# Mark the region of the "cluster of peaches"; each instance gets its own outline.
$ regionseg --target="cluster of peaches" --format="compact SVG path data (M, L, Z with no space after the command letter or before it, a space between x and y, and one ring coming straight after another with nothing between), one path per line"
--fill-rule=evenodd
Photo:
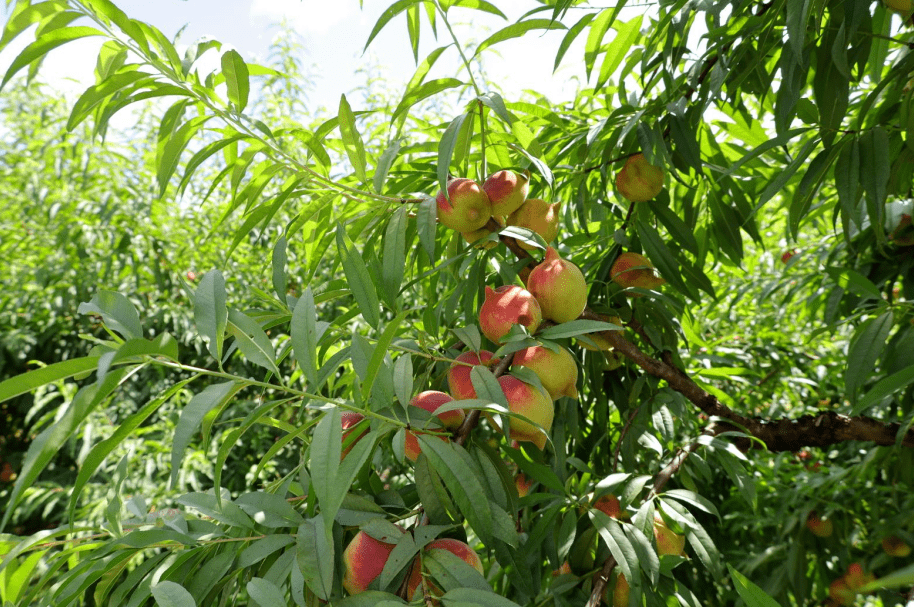
M514 285L487 287L479 313L479 329L491 342L502 345L515 325L523 325L532 336L544 321L563 323L578 319L587 305L587 286L583 273L575 264L563 259L551 245L546 251L545 260L532 269L526 281L526 288ZM511 171L500 171L491 175L481 186L471 179L453 178L437 197L437 218L443 225L461 233L469 243L489 236L488 221L493 218L499 226L519 226L537 233L549 244L558 235L558 203L549 204L540 199L527 199L528 177ZM512 366L529 369L539 378L539 387L509 374L497 378L510 411L506 424L513 441L530 442L543 450L554 420L554 401L564 396L577 398L577 364L569 350L555 346L531 346L513 353ZM432 390L420 392L408 405L428 412L445 431L457 431L467 415L463 409L446 407L451 402L478 398L471 377L473 366L493 367L500 362L490 350L468 351L458 356L446 374L450 393ZM344 551L345 572L343 586L351 595L364 591L381 573L398 539L373 537L364 531L359 531ZM649 199L659 191L658 176L640 155L629 160L617 179L617 188L631 200ZM655 288L663 283L647 259L635 253L622 253L611 270L612 279L623 287ZM479 556L466 543L450 538L432 541L421 554L448 551L482 574ZM403 434L403 456L414 463L422 452L417 433L447 441L451 438L437 429L426 432L409 428ZM366 432L360 413L347 412L342 415L344 439L343 457ZM684 539L672 532L659 517L654 528L660 553L681 555ZM422 555L411 564L406 584L407 598L412 599L423 581ZM619 517L619 502L614 496L605 496L592 505L608 513L606 500L615 500L611 516ZM530 485L518 474L517 481L520 496L525 495ZM442 592L432 584L424 583L424 593L438 596ZM611 348L593 334L594 341L603 351ZM504 430L489 413L485 415L500 433ZM529 250L535 247L519 240L517 244Z

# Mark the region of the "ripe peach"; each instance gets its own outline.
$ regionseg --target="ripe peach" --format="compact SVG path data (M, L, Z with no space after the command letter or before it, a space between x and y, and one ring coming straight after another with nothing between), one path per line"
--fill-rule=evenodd
M578 393L575 385L577 379L578 369L574 358L567 349L561 348L559 354L543 346L534 346L514 353L512 366L520 366L528 368L534 371L553 400L566 396L577 399Z
M574 264L561 258L555 248L549 247L546 252L545 260L532 270L527 280L527 289L536 297L544 317L557 323L569 322L578 318L586 307L587 299L587 285L581 270Z
M786 264L791 258L797 254L797 249L786 250L781 256L780 259L782 263Z
M848 568L843 579L849 588L855 591L867 584L875 580L875 576L871 573L865 573L862 567L859 563L852 563Z
M435 391L424 391L413 398L410 402L410 406L415 406L423 409L431 413L445 403L451 402L455 399L446 393ZM421 448L415 432L407 430L404 436L404 454L406 458L413 462L417 461ZM446 412L437 417L446 428L455 429L459 427L465 418L465 412L459 409ZM435 436L442 440L449 440L446 436L428 434L428 436Z
M856 592L849 587L843 578L838 578L831 583L829 587L829 596L839 604L846 606L852 606L855 602Z
M530 333L535 333L542 320L542 313L538 302L530 292L518 286L505 285L493 290L490 286L485 288L485 299L480 309L479 316L479 325L482 332L487 338L496 343L500 343L501 338L506 335L514 324L521 324L527 327Z
M492 214L491 205L488 197L476 181L464 178L458 178L450 181L447 186L447 199L443 191L439 192L436 199L438 220L445 226L461 233L468 233L481 228L485 225Z
M648 163L643 154L639 153L629 158L624 166L616 176L616 189L628 200L634 202L648 201L658 195L664 186L664 173L662 169Z
M640 254L629 252L623 252L616 260L610 270L611 279L624 288L636 287L650 289L654 289L665 284L665 280L655 275L653 266L647 258Z
M613 607L628 607L629 601L630 587L625 576L621 573L617 576L613 594Z
M508 225L526 228L538 234L548 244L555 240L558 234L560 217L559 212L560 202L550 204L541 199L528 199L524 204L510 215L507 221ZM537 248L522 241L518 241L519 246L529 251Z
M466 365L485 365L491 361L493 357L493 353L482 349L478 354L475 352L466 352L457 357L447 373L447 378L450 391L456 400L476 399L476 392L472 384L471 377L472 367Z
M809 513L806 523L807 528L815 535L819 537L826 538L831 536L833 532L833 524L831 520L820 518L816 512L813 511Z
M359 531L344 551L343 556L344 569L343 586L349 594L353 595L365 591L373 580L380 575L389 557L395 546L396 539L391 543L383 542L372 537L363 531Z
M507 399L510 412L520 414L541 426L548 432L551 428L554 416L554 406L547 393L541 391L535 387L520 380L514 376L504 375L497 379ZM509 424L512 440L531 442L542 450L545 446L548 437L532 424L511 416ZM503 430L495 424L499 431Z
M355 426L364 419L363 415L356 412L346 411L341 414L342 440L345 445L347 439L355 430L349 430ZM348 445L344 447L341 453L341 459L347 455L355 445L368 431L367 427L357 435L352 440Z
M898 557L907 557L911 552L911 547L900 538L893 535L883 539L881 543L883 549L889 556Z
M659 555L684 555L685 538L671 530L667 525L659 513L655 513L653 528L655 538L657 543L658 551Z
M427 553L437 550L444 550L457 556L480 573L484 574L483 565L477 553L468 545L458 540L450 538L443 538L434 541L427 545L422 552ZM412 599L419 588L422 579L421 560L417 558L411 568L407 585L407 597ZM426 581L426 592L433 596L440 596L445 593L433 582Z
M591 506L612 518L617 519L621 518L622 513L621 508L621 504L616 496L609 494L600 497L596 501L592 502Z
M528 478L520 471L515 477L515 483L519 497L524 497L529 494L530 490L536 481Z
M568 561L564 561L560 567L552 572L552 576L556 577L560 575L571 574L572 572L570 565Z
M516 173L512 171L504 170L492 174L484 182L482 188L489 198L492 208L492 214L499 217L508 216L520 207L526 199L529 179L526 175Z

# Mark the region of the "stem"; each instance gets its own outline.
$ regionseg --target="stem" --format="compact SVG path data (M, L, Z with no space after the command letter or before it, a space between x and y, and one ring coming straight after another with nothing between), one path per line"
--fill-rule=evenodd
M446 13L441 7L439 2L435 0L435 5L457 49L466 68L472 85L478 97L482 93L478 85L474 76L469 62L447 18Z

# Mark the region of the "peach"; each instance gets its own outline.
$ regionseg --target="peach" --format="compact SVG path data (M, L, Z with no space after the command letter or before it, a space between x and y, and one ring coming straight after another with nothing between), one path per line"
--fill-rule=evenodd
M568 561L564 561L560 567L552 572L552 576L556 577L560 575L572 574L572 570Z
M559 354L543 346L534 346L515 353L512 362L513 366L519 366L531 369L539 378L542 384L553 400L566 396L577 399L578 393L575 385L577 379L578 369L574 358L568 350L561 347Z
M342 439L345 446L348 437L355 431L351 429L365 418L361 413L346 411L341 414ZM362 437L369 431L366 427L344 447L341 453L341 459L345 457Z
M516 210L525 202L528 191L528 176L507 170L502 170L490 175L483 184L482 189L487 194L492 206L492 214L499 217L508 216Z
M625 576L621 573L617 576L613 594L613 607L628 607L629 601L630 587Z
M527 478L524 473L520 472L515 477L515 483L519 497L524 497L529 494L530 490L536 481L532 479Z
M490 201L477 182L464 178L458 178L450 181L447 186L447 198L443 190L439 192L436 199L438 220L447 227L462 233L468 233L482 228L487 222L492 213Z
M478 354L475 352L466 352L457 357L447 373L447 379L450 391L456 400L476 399L476 392L472 384L471 377L472 366L481 365L486 366L493 358L493 353L482 349Z
M529 199L508 217L507 224L528 229L538 234L548 244L554 241L558 235L560 218L559 213L560 202L550 204L541 199ZM517 241L520 247L529 251L538 248L523 241Z
M849 588L843 578L840 578L833 581L829 587L829 596L839 604L841 605L850 606L854 605L856 594L853 590Z
M671 530L667 525L659 513L655 513L653 528L654 534L658 549L659 555L684 555L685 538Z
M500 343L502 338L508 333L514 324L521 324L527 327L531 334L536 331L542 320L542 313L538 302L530 292L518 286L505 285L493 290L488 285L485 289L485 299L480 309L479 316L479 323L481 331L487 338L496 343Z
M890 240L899 246L907 246L914 245L914 228L912 228L912 219L910 214L903 214L898 224L889 236L889 241Z
M413 398L409 404L423 409L431 413L444 404L454 401L454 398L447 394L439 391L424 391ZM404 436L404 454L406 458L413 462L417 461L421 448L417 437L414 432L407 430ZM465 417L464 411L459 409L445 412L437 417L445 427L452 430L458 428L462 423ZM449 440L445 436L429 434L428 436L435 436L442 440Z
M781 256L780 259L782 263L786 264L791 258L797 254L797 249L786 250Z
M889 556L898 557L907 557L911 552L911 547L900 538L893 535L883 539L881 543L883 549Z
M621 518L621 504L616 496L610 494L602 496L592 503L591 506L612 518L617 519Z
M914 1L910 0L883 0L887 8L901 15L904 20L914 14Z
M560 323L569 322L578 318L585 309L587 302L587 285L582 272L575 264L562 259L554 248L548 247L545 260L532 270L527 280L527 287L539 304L544 318Z
M510 412L521 415L538 424L548 432L551 428L554 416L554 405L548 394L531 385L524 382L513 376L505 375L497 379L508 402ZM540 450L545 447L547 436L540 431L537 427L528 422L512 416L508 421L512 439L519 441L533 442ZM503 430L493 421L499 431ZM491 421L491 416L487 415Z
M859 563L852 563L848 568L843 579L849 588L855 591L869 583L875 580L875 576L871 573L865 573L862 567Z
M442 550L450 552L458 557L475 569L482 575L484 571L482 563L477 553L468 545L458 540L450 538L443 538L434 541L427 545L422 552L427 553L437 550ZM417 558L411 568L407 585L407 597L412 599L419 588L422 578L421 559ZM432 596L439 596L443 594L442 589L433 583L426 581L426 592Z
M363 531L359 531L343 552L344 574L342 585L349 594L353 595L367 590L372 581L380 575L388 559L396 544L396 538L392 544L374 538Z
M613 264L610 271L611 279L624 288L630 288L634 287L650 289L654 289L665 284L665 280L655 275L653 266L647 258L640 254L629 252L623 252Z
M644 155L639 153L630 157L617 175L615 181L616 187L620 194L628 200L634 202L641 202L650 200L659 194L664 184L664 173L662 169L648 163Z
M806 523L807 528L815 535L819 537L826 538L831 536L833 532L833 524L831 520L820 518L816 512L813 511L809 513Z

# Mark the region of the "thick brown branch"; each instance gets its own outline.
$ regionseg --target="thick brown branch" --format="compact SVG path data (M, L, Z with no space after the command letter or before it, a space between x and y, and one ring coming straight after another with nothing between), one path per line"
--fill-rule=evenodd
M852 440L866 441L881 445L894 445L901 425L895 423L887 423L865 416L847 416L826 410L817 415L808 415L794 420L784 419L774 421L756 417L746 417L735 412L700 387L682 371L669 363L654 359L643 352L618 331L607 331L600 333L615 349L650 374L664 380L675 390L681 393L707 415L720 417L733 423L736 429L741 429L762 441L770 451L796 451L805 447L824 447ZM901 442L903 446L914 447L914 428L907 431ZM606 320L586 309L581 318Z

